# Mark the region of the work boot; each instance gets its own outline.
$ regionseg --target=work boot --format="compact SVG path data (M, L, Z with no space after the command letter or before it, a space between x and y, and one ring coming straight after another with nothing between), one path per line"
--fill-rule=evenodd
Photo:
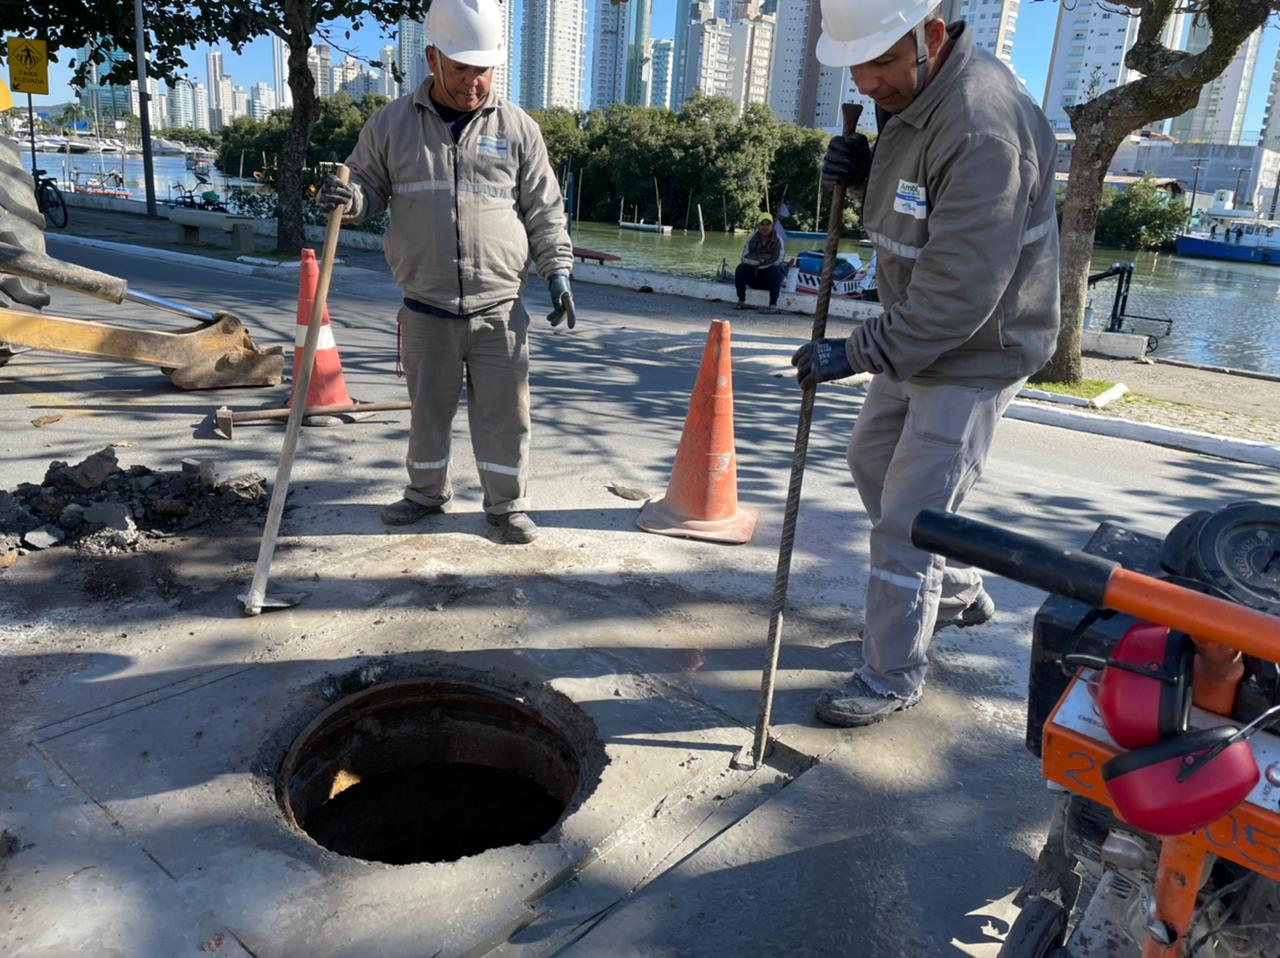
M965 628L983 624L992 618L996 610L995 604L987 592L982 591L975 600L968 605L957 617L936 623L934 631L950 626Z
M510 512L497 515L486 513L486 521L491 525L499 528L502 534L503 541L509 544L526 544L535 540L537 533L537 527L528 515L522 512Z
M749 304L744 301L739 301L732 307L736 310L748 310L753 308Z
M857 674L841 685L823 692L817 700L815 711L818 718L828 724L841 727L860 727L878 723L891 714L911 708L919 702L922 696L922 690L917 689L906 699L891 695L883 695L872 688Z
M413 524L428 515L441 513L444 508L440 505L429 506L406 498L403 498L384 507L381 511L381 519L384 524L394 526Z

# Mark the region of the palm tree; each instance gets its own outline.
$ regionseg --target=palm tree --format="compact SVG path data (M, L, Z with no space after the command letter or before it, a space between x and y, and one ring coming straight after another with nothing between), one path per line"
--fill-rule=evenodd
M60 127L61 131L65 136L68 127L74 128L79 123L84 120L86 115L83 106L77 101L71 101L58 114L50 119Z

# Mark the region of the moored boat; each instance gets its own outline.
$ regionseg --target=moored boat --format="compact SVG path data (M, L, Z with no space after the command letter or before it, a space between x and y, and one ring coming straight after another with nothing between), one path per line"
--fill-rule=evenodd
M1280 222L1260 216L1252 210L1234 209L1232 192L1224 190L1215 193L1213 207L1202 212L1196 225L1176 237L1176 252L1182 256L1276 265L1280 265Z

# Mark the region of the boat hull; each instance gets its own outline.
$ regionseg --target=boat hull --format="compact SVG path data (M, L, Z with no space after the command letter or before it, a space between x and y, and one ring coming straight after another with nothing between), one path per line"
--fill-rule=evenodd
M1181 256L1207 258L1243 262L1252 262L1270 265L1280 265L1280 249L1263 248L1239 243L1231 243L1180 234L1176 241L1176 252Z

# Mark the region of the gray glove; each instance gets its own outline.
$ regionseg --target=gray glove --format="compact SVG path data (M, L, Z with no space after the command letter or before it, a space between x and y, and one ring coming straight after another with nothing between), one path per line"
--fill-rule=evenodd
M326 212L330 212L337 208L343 208L343 216L348 219L358 217L362 211L364 205L362 192L358 185L344 184L336 175L328 174L315 198L316 205Z
M571 331L576 325L576 314L568 274L561 272L556 272L551 274L548 280L551 299L553 309L546 317L551 327L556 327L567 318L567 326Z

